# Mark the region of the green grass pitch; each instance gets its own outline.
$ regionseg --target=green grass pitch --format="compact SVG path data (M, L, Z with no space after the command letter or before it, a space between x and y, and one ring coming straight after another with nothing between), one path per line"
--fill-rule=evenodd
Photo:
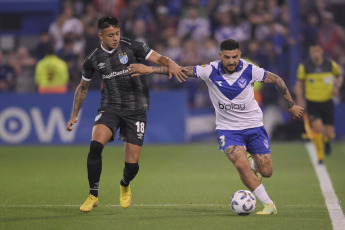
M304 229L332 229L331 221L320 188L318 180L303 143L272 143L272 150L274 173L270 179L264 179L263 183L270 196L277 206L278 214L273 216L260 216L253 214L246 216L238 216L229 209L230 196L239 189L245 189L234 167L222 152L218 151L216 143L199 145L160 145L144 146L141 157L139 174L132 183L132 206L123 210L119 205L119 182L121 178L124 161L122 146L106 146L103 153L103 168L99 194L100 204L90 213L80 213L79 208L88 195L88 187L86 167L86 158L89 146L42 146L0 147L0 229L127 229L195 229L199 230L204 229ZM338 143L333 146L333 154L326 158L326 165L342 208L344 210L345 192L345 148L343 143ZM258 200L255 212L263 208Z

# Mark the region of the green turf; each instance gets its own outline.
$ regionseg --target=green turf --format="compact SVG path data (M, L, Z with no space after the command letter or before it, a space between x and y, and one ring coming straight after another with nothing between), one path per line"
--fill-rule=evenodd
M89 146L72 146L62 147L50 146L0 147L0 229L173 229L311 229L332 229L331 221L314 171L303 143L293 143L283 144L277 143L272 145L274 168L274 176L263 181L268 192L277 205L278 214L274 216L258 216L254 214L244 217L235 215L228 206L232 193L240 189L245 189L241 182L235 169L222 152L218 151L216 145L200 145L144 146L140 161L140 172L132 184L133 206L127 209L119 208L119 182L122 176L123 160L123 146L107 146L103 153L103 169L100 188L100 205L88 214L81 213L78 208L87 196L88 188L86 169L86 157ZM343 164L345 158L343 145L337 144L331 157L325 160L339 200L344 201L344 196L345 184L343 178L345 171ZM258 202L256 211L262 208L262 204ZM344 211L344 202L340 203Z

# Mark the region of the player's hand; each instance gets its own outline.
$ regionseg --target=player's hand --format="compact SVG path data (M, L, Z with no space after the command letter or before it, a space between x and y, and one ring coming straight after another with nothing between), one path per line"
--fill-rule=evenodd
M303 114L304 110L305 109L297 105L293 105L295 106L292 106L289 110L293 117L294 118L301 118Z
M331 93L335 96L338 96L339 94L339 88L335 87L334 89L333 87L333 92Z
M71 132L69 131L72 131L74 129L73 126L78 121L76 116L72 116L68 122L67 125L67 129L66 127L67 131Z
M129 73L132 77L139 76L147 74L151 74L152 72L150 67L142 64L130 64L128 67Z
M169 78L170 80L172 76L175 76L177 80L181 83L187 79L188 77L182 72L182 68L175 63L174 61L170 61L168 66L169 74Z

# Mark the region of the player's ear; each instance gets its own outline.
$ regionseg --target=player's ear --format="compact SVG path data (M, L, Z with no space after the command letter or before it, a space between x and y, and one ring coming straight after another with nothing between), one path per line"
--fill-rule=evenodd
M219 52L219 55L221 59L222 57L222 52Z
M102 35L100 31L98 34L97 32L98 37L102 40Z

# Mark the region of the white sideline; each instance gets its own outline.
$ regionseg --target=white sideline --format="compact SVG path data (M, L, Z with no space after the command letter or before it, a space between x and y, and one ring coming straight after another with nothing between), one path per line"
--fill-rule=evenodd
M318 164L317 155L316 150L312 142L305 143L305 145L312 163L314 167L316 174L319 180L322 193L325 199L325 203L327 207L332 223L334 230L344 230L345 222L345 218L337 197L333 188L332 182L330 178L325 165Z
M141 207L189 207L198 206L203 207L201 206L208 207L223 207L228 205L222 204L133 204L130 206ZM36 205L24 204L0 204L1 209L2 208L10 208L15 207L13 208L21 207L25 208L25 207L29 208L42 207L80 207L80 204L60 204L62 205L56 204L57 205L49 204L40 204ZM290 207L314 207L327 206L325 205L321 205L307 204L303 205L293 204L288 204L285 206ZM100 206L111 207L121 207L120 205L116 205L106 204L107 205L102 205Z

